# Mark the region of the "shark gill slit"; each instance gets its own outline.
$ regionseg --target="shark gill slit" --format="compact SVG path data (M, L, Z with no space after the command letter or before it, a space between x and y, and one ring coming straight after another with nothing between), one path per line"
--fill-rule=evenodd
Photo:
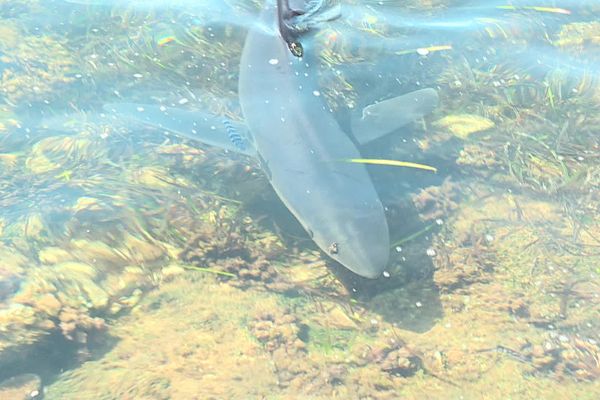
M222 122L226 130L229 139L233 145L237 148L242 151L246 149L246 144L244 139L234 127L228 119L223 119Z

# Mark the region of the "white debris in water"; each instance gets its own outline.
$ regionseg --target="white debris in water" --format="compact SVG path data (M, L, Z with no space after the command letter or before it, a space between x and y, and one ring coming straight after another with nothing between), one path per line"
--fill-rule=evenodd
M133 75L134 78L138 78L138 79L143 77L143 75L139 73L137 73Z
M168 109L163 105L161 105L159 108L161 112L164 112Z
M416 51L418 52L416 53L422 56L426 56L431 52L426 48L418 48Z
M187 98L183 98L181 99L177 102L181 105L183 105L189 102L189 100Z
M565 343L569 341L569 338L565 335L559 335L558 338L560 342Z
M434 257L436 254L435 250L432 248L428 248L426 252L426 254L430 257Z
M139 112L143 112L144 110L144 108L142 107L137 107L137 111Z
M375 319L371 319L370 322L372 325L378 325L378 321Z
M389 278L390 277L390 273L387 271L383 271L383 275L385 278Z
M440 226L443 225L443 220L439 218L435 220L435 223Z
M313 93L313 95L318 97L318 95L319 97L321 93L317 90L315 90L311 93Z
M418 308L422 307L422 303L418 301L415 303L416 308L417 307Z
M267 62L269 62L269 64L273 65L277 65L279 62L279 60L274 58L272 59L271 59Z
M402 252L402 247L400 246L396 246L395 249L395 251L399 253Z
M490 234L486 234L485 237L486 242L488 243L492 243L494 239L494 237Z

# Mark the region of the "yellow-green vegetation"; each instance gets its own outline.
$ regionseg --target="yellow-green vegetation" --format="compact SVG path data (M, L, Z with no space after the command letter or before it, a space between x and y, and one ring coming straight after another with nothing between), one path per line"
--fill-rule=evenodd
M6 133L9 128L14 127L18 125L18 121L14 114L8 106L0 105L0 134Z
M31 34L21 29L16 23L4 19L0 31L1 40L0 45L1 62L15 66L4 69L0 77L0 91L8 103L14 105L22 101L30 101L53 100L62 86L73 81L71 74L75 63L72 55L64 44L64 40L53 36L42 36Z
M501 64L483 63L460 56L449 55L451 61L438 78L438 83L446 88L442 93L441 107L434 112L433 121L434 132L421 142L421 148L432 154L444 153L453 158L458 155L458 163L463 170L492 180L501 184L530 189L543 194L566 193L571 190L585 191L598 186L597 167L598 142L593 127L597 125L600 106L600 85L592 66L598 52L578 48L582 46L594 47L593 30L594 23L573 23L564 25L557 31L549 32L541 25L529 32L511 32L502 38L511 49ZM537 40L532 34L541 30L545 36L544 44L553 59L572 58L577 67L566 63L545 61L539 71L532 72L526 61L522 66L518 53L526 57L530 50L529 43ZM463 139L469 137L468 143L457 143L450 141L453 135ZM494 127L473 137L472 133ZM589 57L584 62L575 57Z
M467 139L471 134L488 130L494 127L494 122L487 118L475 115L470 115L463 114L459 115L448 115L439 120L434 122L433 125L442 128L446 129L452 133L455 136L461 139Z
M580 52L589 47L595 48L597 49L600 44L600 23L596 21L584 23L580 22L572 23L564 25L559 33L557 39L553 42L557 46L571 52Z
M28 169L35 174L39 174L53 171L65 166L64 164L69 163L75 166L79 164L83 161L90 158L90 145L93 143L84 135L79 135L75 137L67 137L55 136L43 139L35 144L29 153L25 162ZM57 176L67 180L71 178L72 174L69 170L64 170Z

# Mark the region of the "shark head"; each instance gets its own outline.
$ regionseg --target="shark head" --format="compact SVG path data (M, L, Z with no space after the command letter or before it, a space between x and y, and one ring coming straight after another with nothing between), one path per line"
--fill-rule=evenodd
M387 266L389 259L389 235L387 223L382 210L378 207L355 207L342 210L338 209L334 218L330 217L314 226L313 230L308 229L309 235L314 233L313 240L330 257L354 273L367 278L378 278Z

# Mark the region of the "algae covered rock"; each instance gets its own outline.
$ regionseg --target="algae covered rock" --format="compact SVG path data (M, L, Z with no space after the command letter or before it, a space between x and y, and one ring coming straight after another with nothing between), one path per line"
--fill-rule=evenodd
M563 49L572 51L581 52L585 46L595 46L596 50L600 44L600 22L596 21L591 22L577 22L564 25L558 35L558 39L554 41L554 45Z
M446 129L452 133L455 136L463 140L468 138L471 134L484 131L492 128L496 125L492 120L478 115L470 114L456 114L454 115L449 115L435 122L434 121L434 126Z
M40 250L38 254L38 258L41 263L49 265L69 261L74 261L74 257L67 251L61 248L53 246L49 246Z
M43 139L34 145L25 163L28 169L35 174L41 174L57 170L71 163L75 164L92 158L92 146L93 142L86 135L79 135L77 136L54 136Z

